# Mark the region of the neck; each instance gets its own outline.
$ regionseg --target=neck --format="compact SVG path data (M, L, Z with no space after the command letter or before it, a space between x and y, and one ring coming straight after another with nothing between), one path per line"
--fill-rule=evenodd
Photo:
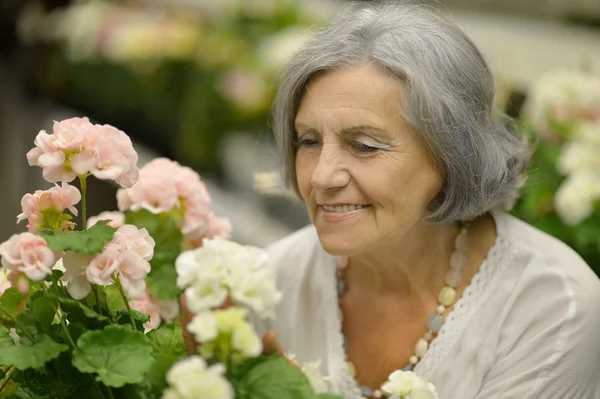
M450 268L450 257L454 250L455 240L460 227L457 223L445 224L430 224L423 221L414 226L401 239L389 241L382 245L363 253L352 256L349 260L349 268L346 275L349 285L362 291L367 291L383 293L391 293L410 296L437 295L444 282L445 275Z

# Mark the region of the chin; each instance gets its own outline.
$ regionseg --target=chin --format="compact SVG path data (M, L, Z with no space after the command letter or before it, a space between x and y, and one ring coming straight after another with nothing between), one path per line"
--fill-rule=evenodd
M362 252L364 245L359 245L359 242L356 236L352 236L349 234L323 234L319 233L318 236L323 249L329 254L333 256L346 256L348 257L356 254Z

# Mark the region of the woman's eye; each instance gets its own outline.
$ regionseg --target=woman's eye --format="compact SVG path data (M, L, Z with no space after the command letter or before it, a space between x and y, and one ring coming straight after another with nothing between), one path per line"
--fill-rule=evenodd
M363 143L359 142L353 142L352 144L352 148L357 151L363 153L373 153L378 151L381 150L380 148L367 145Z
M319 143L317 140L305 138L295 141L296 148L297 147L313 147L319 144Z

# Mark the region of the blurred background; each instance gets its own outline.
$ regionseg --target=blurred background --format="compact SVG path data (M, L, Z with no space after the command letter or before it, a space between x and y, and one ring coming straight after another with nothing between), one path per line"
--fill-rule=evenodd
M95 123L112 124L130 135L140 155L140 164L162 155L198 170L212 195L216 215L229 217L234 227L234 240L263 247L309 222L303 207L281 188L278 162L269 125L269 112L281 67L311 33L332 19L345 0L0 0L0 185L2 192L0 211L0 242L26 227L15 223L23 194L50 186L42 180L40 168L28 167L25 155L40 129L51 129L52 121L75 116L87 116ZM514 208L514 214L570 244L600 274L600 0L445 0L440 3L480 48L497 77L497 106L519 121L522 131L537 139L538 147L523 195ZM89 215L116 208L116 186L96 180L90 183Z

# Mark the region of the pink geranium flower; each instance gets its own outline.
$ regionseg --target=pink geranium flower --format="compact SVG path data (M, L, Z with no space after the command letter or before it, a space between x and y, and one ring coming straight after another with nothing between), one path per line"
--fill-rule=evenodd
M112 212L106 211L101 213L96 216L90 217L87 222L88 229L89 228L96 224L98 221L105 220L109 221L108 226L115 228L119 228L124 224L125 218L124 214L116 211Z
M112 240L108 242L102 252L92 257L79 255L70 253L66 254L63 263L66 271L62 279L67 282L67 288L71 296L76 299L81 299L88 295L92 284L104 286L113 284L118 277L126 295L131 298L139 297L144 291L146 287L144 279L151 270L150 261L153 256L155 242L149 235L146 229L139 229L132 225L123 225L115 233Z
M57 185L47 190L38 190L33 194L25 194L21 201L22 213L17 216L17 223L27 219L29 223L27 226L30 232L35 232L44 228L61 230L74 227L73 223L68 222L68 218L59 218L66 208L75 216L79 213L75 205L81 201L81 194L77 188L65 182L60 186ZM53 225L53 223L58 223L58 225ZM49 217L47 221L45 217Z
M28 164L43 167L43 177L50 182L65 181L70 182L78 176L93 175L98 178L114 180L123 187L131 187L138 179L139 171L136 165L138 156L128 136L123 132L109 125L92 125L87 118L72 118L59 122L55 122L53 126L53 133L49 134L42 130L35 139L35 147L27 153Z
M2 266L10 271L9 278L15 287L20 281L21 286L17 287L22 291L26 291L22 285L22 276L24 275L28 278L35 281L41 281L52 272L52 267L60 257L51 250L44 239L31 233L27 232L11 236L9 240L0 245L0 254Z
M216 217L211 211L208 218L208 223L203 236L192 238L188 236L184 237L183 250L189 250L201 247L205 238L209 239L213 239L218 236L222 237L230 240L232 228L231 223L229 219Z
M123 212L144 209L156 214L166 212L175 212L181 216L181 226L182 232L189 240L198 239L204 236L208 227L211 203L209 195L204 183L198 174L188 167L183 167L179 163L163 158L157 158L141 168L139 181L132 188L119 190L117 196L119 209Z

